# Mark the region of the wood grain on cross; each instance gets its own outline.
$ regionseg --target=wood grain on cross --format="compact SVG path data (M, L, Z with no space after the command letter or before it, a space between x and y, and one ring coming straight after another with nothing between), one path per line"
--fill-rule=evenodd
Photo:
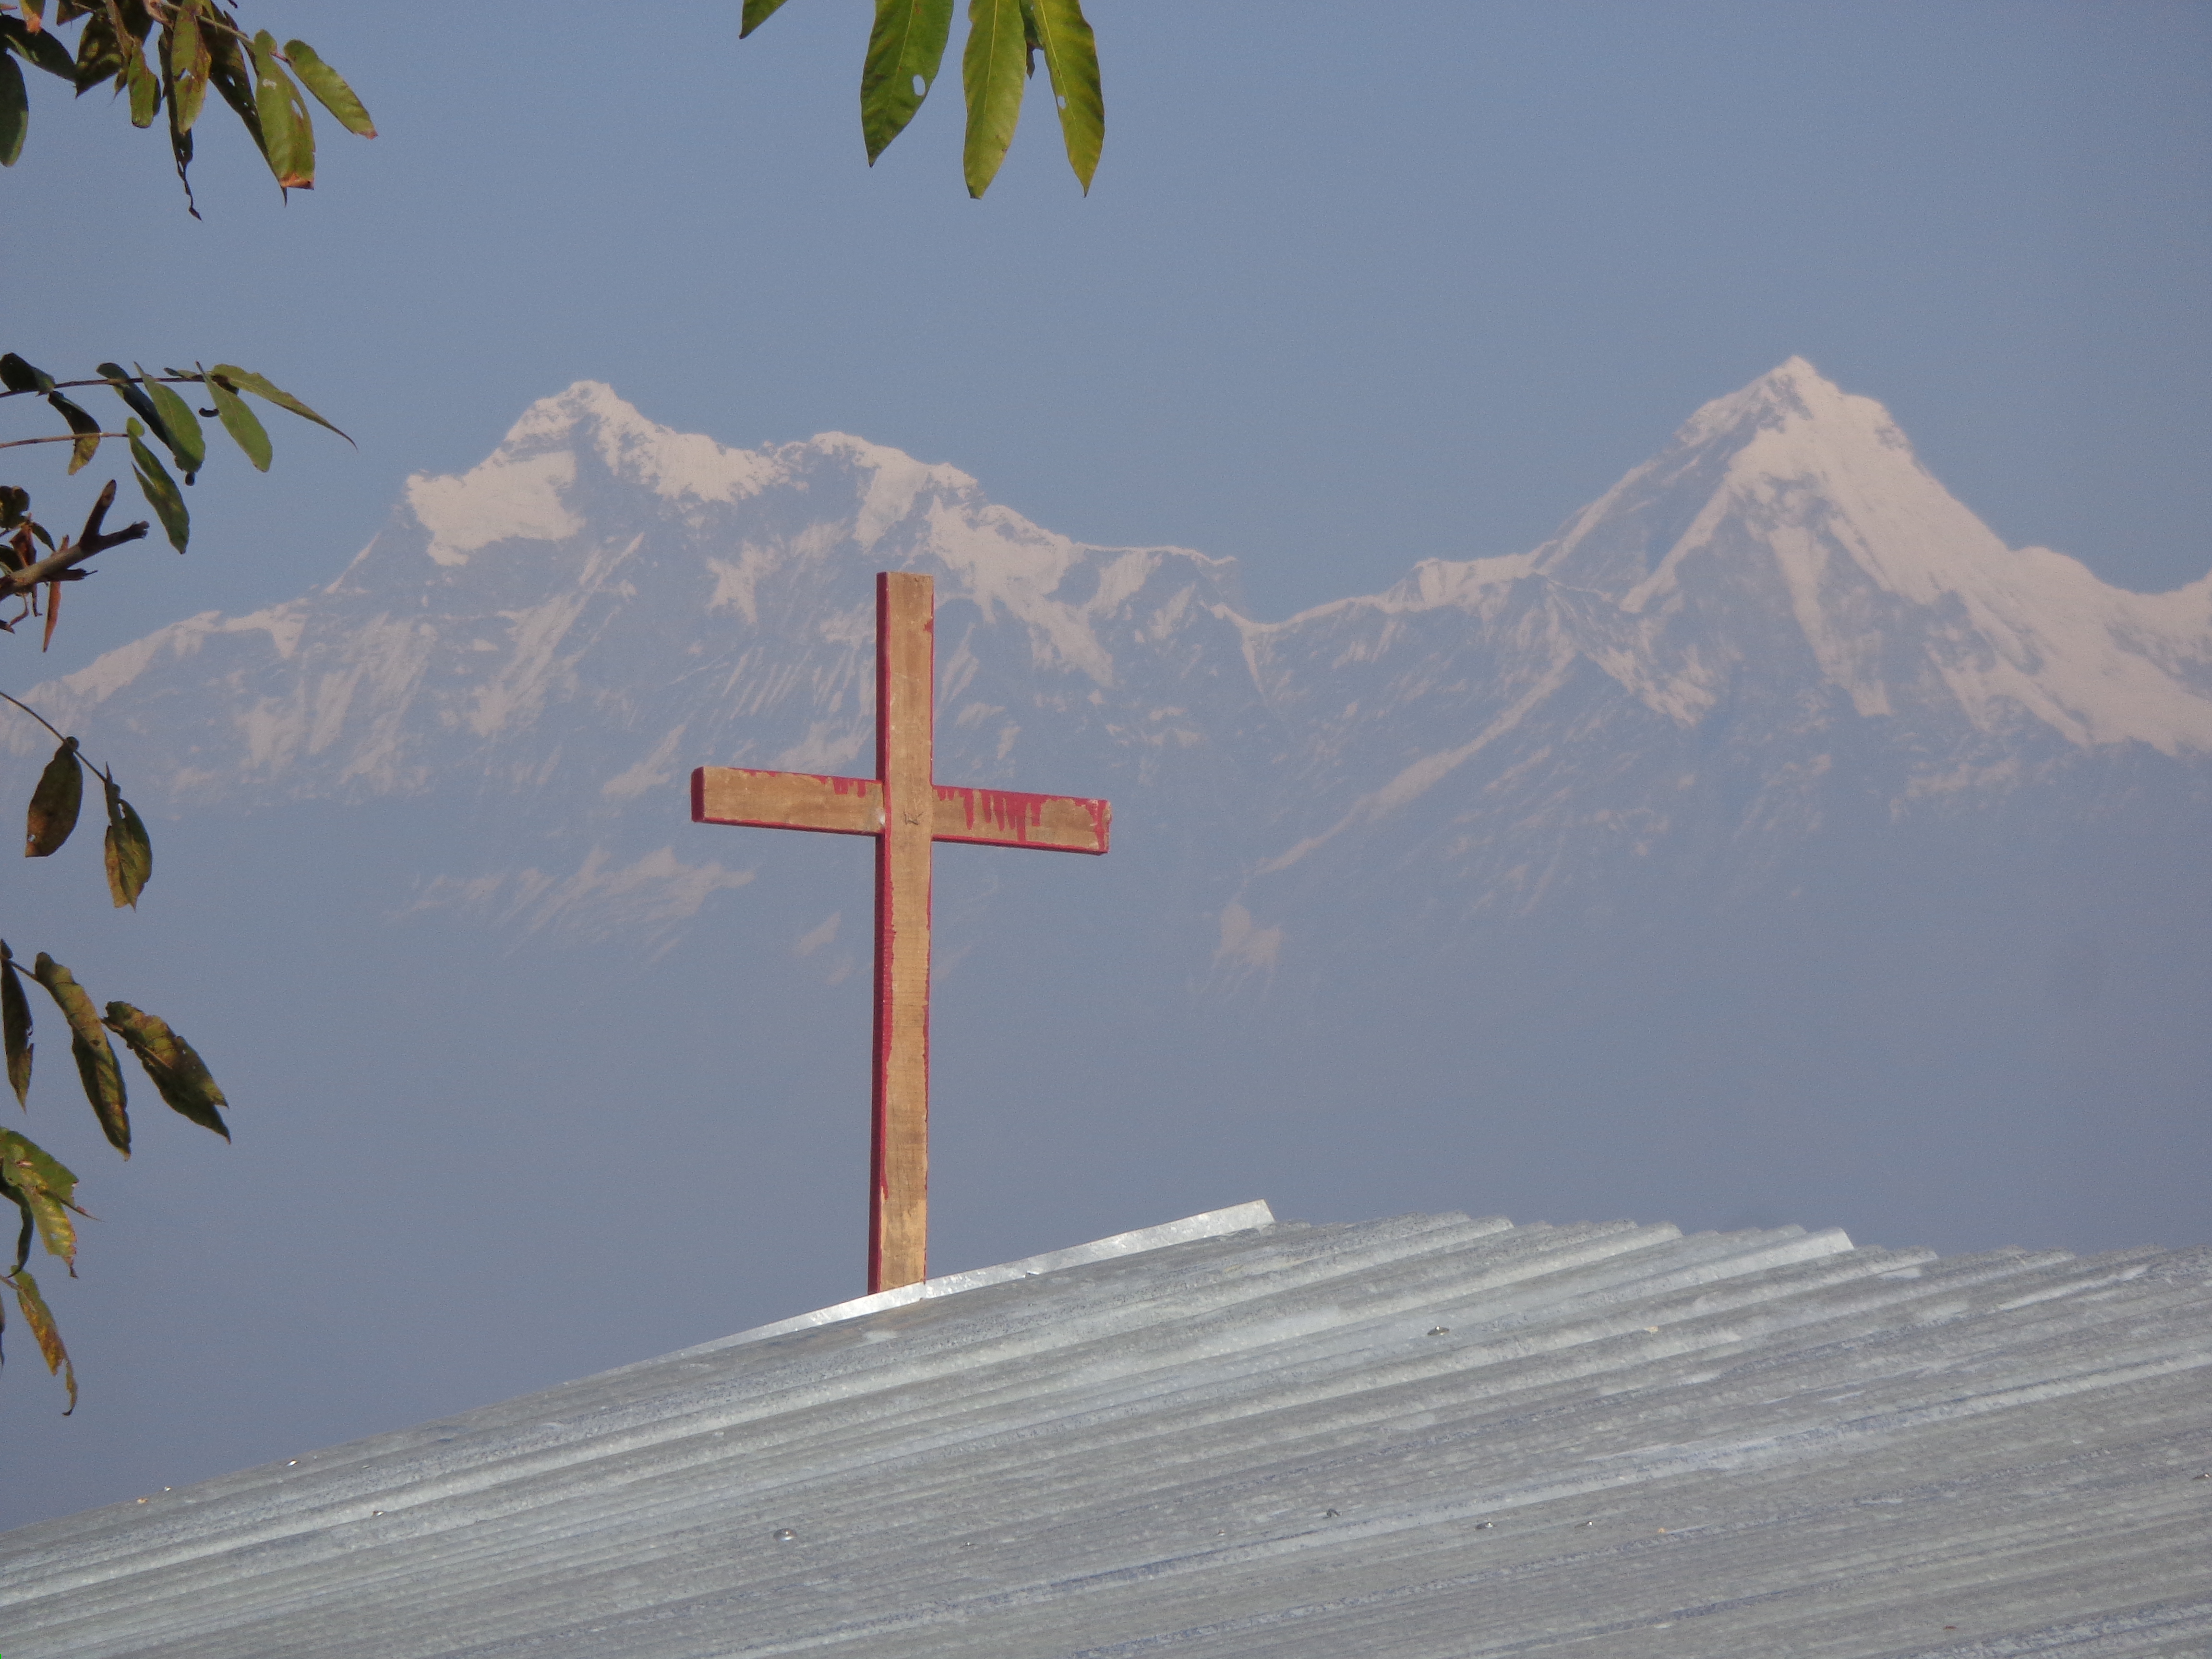
M876 838L875 983L869 1290L872 1293L921 1280L926 1277L931 895L933 842L948 841L1101 854L1107 852L1111 811L1104 800L939 785L933 777L933 588L930 576L887 572L878 575L877 776L870 780L707 766L691 775L694 822L872 836Z

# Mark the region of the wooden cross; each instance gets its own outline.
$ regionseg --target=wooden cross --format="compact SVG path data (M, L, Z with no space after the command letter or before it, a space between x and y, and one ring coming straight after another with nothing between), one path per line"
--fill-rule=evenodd
M694 822L872 836L876 838L873 1115L868 1285L871 1294L926 1278L931 895L933 842L939 840L1103 854L1108 849L1110 808L1104 800L938 785L933 779L933 591L929 575L884 572L877 577L877 775L872 780L704 766L691 775Z

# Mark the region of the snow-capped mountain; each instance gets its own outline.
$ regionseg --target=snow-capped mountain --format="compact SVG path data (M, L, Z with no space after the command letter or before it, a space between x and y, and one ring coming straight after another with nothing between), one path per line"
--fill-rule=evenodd
M949 848L939 856L937 1066L956 1171L963 1135L1043 1147L1084 1125L1083 1180L1156 1188L1168 1158L1193 1209L1248 1188L1364 1212L1425 1203L1579 1215L1650 1209L1717 1223L1806 1216L1954 1246L2027 1233L2087 1244L2197 1235L2212 1070L2212 577L2162 596L2116 591L2060 552L2007 549L1928 473L1880 407L1795 362L1698 411L1659 454L1528 554L1421 565L1395 588L1267 623L1242 613L1231 565L1186 550L1092 548L996 507L972 477L841 434L751 451L655 426L605 386L583 383L530 408L492 455L459 477L416 477L386 530L325 586L253 616L191 617L35 692L185 835L221 838L185 869L258 872L193 934L274 953L240 965L272 1001L418 982L434 962L469 960L466 1038L430 1039L407 1013L392 1043L509 1042L474 1105L526 1115L577 1081L516 1082L574 1033L547 1010L589 1006L597 1031L693 1030L644 1064L671 1110L726 1091L719 1054L795 1103L851 1097L866 1017L867 886L857 842L691 825L684 777L702 763L865 773L872 764L872 571L925 569L937 580L939 778L1112 799L1113 855L1077 861ZM382 1100L407 1055L378 1038L347 1087ZM1035 1194L1058 1228L1068 1195L1057 1160ZM1936 1172L1983 1170L1970 1195Z
M532 823L530 869L451 871L454 890L539 922L611 902L596 928L674 924L741 876L750 851L706 845L679 829L683 776L700 763L866 771L872 746L870 572L883 567L927 569L939 580L941 776L1116 796L1124 848L1176 849L1163 902L1207 910L1225 966L1273 967L1286 939L1328 951L1340 908L1312 896L1358 891L1362 927L1525 913L1551 893L1606 888L1637 866L1736 884L1839 816L1872 824L1974 805L2057 780L2089 756L2198 767L2212 750L2212 577L2164 596L2117 591L2059 552L2007 549L1922 467L1886 412L1796 361L1698 411L1665 448L1528 555L1422 564L1395 588L1266 623L1240 614L1230 565L1185 550L1086 547L992 504L967 475L840 434L752 452L655 426L605 386L584 382L531 407L493 454L461 477L416 477L392 523L328 586L261 613L188 618L38 692L41 706L128 753L141 793L174 807L432 794Z

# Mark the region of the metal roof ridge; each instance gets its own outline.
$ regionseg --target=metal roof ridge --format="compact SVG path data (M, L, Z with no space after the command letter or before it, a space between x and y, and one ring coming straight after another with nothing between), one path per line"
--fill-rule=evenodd
M853 1299L712 1340L661 1357L671 1359L710 1352L854 1318L894 1308L1065 1268L1276 1224L1276 1218L1266 1200L1257 1200L1001 1264L928 1279L917 1283Z

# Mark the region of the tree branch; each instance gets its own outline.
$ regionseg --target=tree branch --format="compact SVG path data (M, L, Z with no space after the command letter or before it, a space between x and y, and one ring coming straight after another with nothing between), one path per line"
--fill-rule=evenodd
M0 441L0 449L40 444L59 443L75 443L82 437L97 436L102 440L127 438L128 434L118 432L102 432L98 434L73 434Z
M112 533L102 529L103 516L115 498L116 483L111 479L100 495L88 515L79 539L76 543L64 542L61 548L47 558L21 570L0 571L0 599L25 592L42 584L57 580L81 579L82 573L72 574L72 567L112 548L145 537L149 526L146 521L138 521Z

